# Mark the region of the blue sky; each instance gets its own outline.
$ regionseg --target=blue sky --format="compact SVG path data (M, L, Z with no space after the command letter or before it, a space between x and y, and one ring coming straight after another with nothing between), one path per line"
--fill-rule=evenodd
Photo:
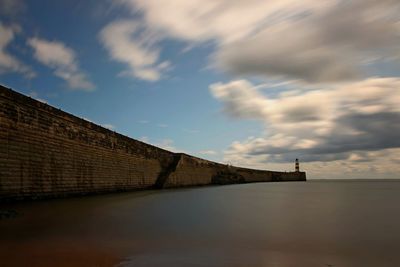
M246 1L211 0L165 1L156 0L44 1L0 0L0 83L71 113L131 137L175 151L180 151L216 161L254 168L292 170L294 158L299 157L312 178L396 178L400 172L399 128L400 110L399 76L400 28L399 4L395 1L354 0L350 1L305 1L300 4L293 0L281 1L250 0Z

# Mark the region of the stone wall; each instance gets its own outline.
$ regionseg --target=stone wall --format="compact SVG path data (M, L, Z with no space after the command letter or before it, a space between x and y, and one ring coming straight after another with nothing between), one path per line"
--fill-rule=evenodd
M149 145L114 132L8 89L0 85L0 200L8 199L29 198L58 197L72 195L122 191L156 187L157 188L229 183L292 180L305 180L305 173L286 173L254 170L234 167L216 163L183 154L177 154Z
M168 179L164 185L164 187L176 187L197 185L220 184L228 184L240 183L261 182L288 181L305 181L306 177L305 172L279 172L242 168L229 165L220 164L184 154L180 154L180 159L173 172L171 172Z
M212 178L215 174L217 170L218 164L209 161L194 157L184 154L179 154L179 161L175 170L175 171L170 174L168 179L163 187L177 187L188 186L207 185L212 183Z

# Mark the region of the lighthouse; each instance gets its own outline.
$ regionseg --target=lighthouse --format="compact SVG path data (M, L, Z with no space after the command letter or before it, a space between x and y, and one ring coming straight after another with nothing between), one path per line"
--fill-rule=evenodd
M300 171L299 165L299 161L296 157L295 164L295 171L298 172Z

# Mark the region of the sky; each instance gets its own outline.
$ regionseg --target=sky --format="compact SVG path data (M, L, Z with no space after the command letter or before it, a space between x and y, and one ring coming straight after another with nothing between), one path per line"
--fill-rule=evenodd
M310 179L400 178L400 3L396 0L270 0L65 0L0 0L0 83L15 90L97 124L136 139L176 152L182 152L218 162L253 168L288 171L294 169L294 160L299 157L301 166Z

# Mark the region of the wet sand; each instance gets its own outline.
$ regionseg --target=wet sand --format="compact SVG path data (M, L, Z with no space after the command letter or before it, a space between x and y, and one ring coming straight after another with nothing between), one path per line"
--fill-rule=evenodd
M400 230L400 181L343 182L333 181L329 182L283 183L264 183L159 191L147 191L80 198L12 204L0 204L0 210L13 210L17 212L16 218L0 219L0 252L1 266L136 266L228 266L232 267L247 266L400 266Z

